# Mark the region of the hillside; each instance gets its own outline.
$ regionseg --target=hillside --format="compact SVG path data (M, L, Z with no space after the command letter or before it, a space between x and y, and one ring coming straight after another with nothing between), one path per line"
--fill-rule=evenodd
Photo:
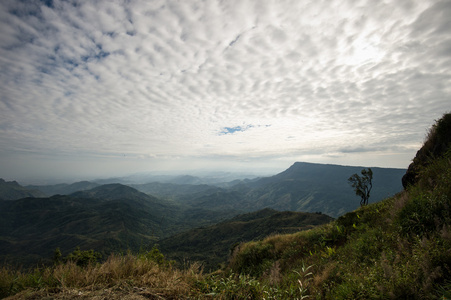
M416 171L415 181L404 191L395 196L346 214L328 225L305 232L271 237L242 245L231 260L229 266L230 270L239 274L249 274L260 282L274 283L285 292L290 291L294 280L299 280L297 296L313 295L320 299L446 299L451 297L451 146L450 140L434 136L438 132L451 137L451 122L442 122L449 119L451 114L447 114L435 124L423 147L414 159L412 168ZM427 149L443 148L441 156Z
M312 228L316 226L330 222L332 218L326 215L321 214L294 212L280 212L270 209L265 209L251 213L239 215L233 218L211 226L197 228L169 237L158 242L159 247L162 252L166 254L168 258L173 259L180 263L188 261L194 262L195 261L201 262L205 270L213 270L221 264L225 264L232 248L240 243L251 241L257 239L261 239L272 234L291 233Z
M141 244L153 243L161 236L168 235L174 233L169 217L163 218L173 214L175 209L156 204L156 201L142 201L135 199L120 199L108 201L90 198L57 195L49 198L29 198L13 201L0 201L0 260L28 265L40 261L51 258L53 251L58 247L66 253L78 246L84 249L95 249L107 255L112 252L130 249L138 249Z
M28 197L45 197L45 194L40 191L36 189L23 187L15 181L6 181L0 178L0 200L15 200Z
M245 198L250 207L264 208L269 207L278 210L285 210L309 212L321 212L334 217L338 217L357 208L359 204L353 191L348 184L347 179L353 174L359 174L363 167L357 167L296 162L288 169L274 176L261 179L249 184L251 190L247 192ZM375 203L402 190L401 178L406 171L402 169L382 168L373 168L373 188L370 199L370 203Z
M224 211L220 213L208 211L203 209L188 209L184 210L166 201L153 197L121 184L108 184L86 191L81 191L68 195L59 195L43 198L28 198L12 201L0 201L0 260L16 264L29 265L41 262L48 262L54 250L59 247L63 253L67 253L78 246L82 249L94 249L102 253L106 256L113 252L132 250L137 252L141 247L151 245L160 239L187 229L211 223L236 214L235 212Z
M347 179L353 174L359 174L363 167L357 167L323 164L296 162L288 169L274 176L251 180L239 180L232 183L222 185L222 187L202 184L196 185L161 183L157 182L132 186L143 192L168 199L179 205L218 211L225 209L241 212L251 212L267 208L271 208L279 211L320 212L334 217L338 217L359 207L359 202L353 190L348 184ZM406 170L390 168L372 168L374 174L373 179L373 188L370 199L371 204L402 191L401 179Z
M25 187L28 189L39 190L47 197L59 194L62 195L68 195L78 191L82 191L91 189L95 187L99 186L99 184L87 181L81 181L70 184L63 183L59 184L51 185L29 185Z

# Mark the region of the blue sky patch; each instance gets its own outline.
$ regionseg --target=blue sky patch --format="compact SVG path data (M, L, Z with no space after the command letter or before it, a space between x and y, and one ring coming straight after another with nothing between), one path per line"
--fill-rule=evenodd
M220 135L234 134L236 132L243 132L255 126L253 125L248 125L244 126L240 126L230 127L226 127L222 128L222 129L219 134Z

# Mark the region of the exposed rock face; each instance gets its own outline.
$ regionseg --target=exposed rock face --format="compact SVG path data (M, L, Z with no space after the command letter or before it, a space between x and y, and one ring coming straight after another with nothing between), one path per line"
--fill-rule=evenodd
M403 187L405 188L416 183L418 174L423 167L429 164L432 159L442 157L447 151L451 151L451 113L447 113L433 125L423 146L417 153L413 161L409 166L407 171L402 180Z

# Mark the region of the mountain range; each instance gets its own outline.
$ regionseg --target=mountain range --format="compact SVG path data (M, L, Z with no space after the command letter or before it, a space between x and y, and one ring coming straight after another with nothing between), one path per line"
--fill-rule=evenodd
M135 251L159 243L169 257L180 259L191 255L192 259L205 258L209 267L222 262L232 244L279 232L287 232L288 228L305 228L337 217L358 207L360 201L346 181L354 173L359 173L362 168L345 166L304 163L298 162L279 174L269 177L237 180L214 185L185 183L200 182L191 176L183 176L182 184L155 182L144 184L103 184L85 181L71 184L61 184L49 186L22 186L16 182L0 180L0 259L9 262L20 263L25 265L48 260L57 246L66 254L77 246L83 249L94 249L106 255L110 253L130 250ZM373 168L373 189L370 202L375 202L401 191L401 178L406 171L401 169ZM246 222L238 218L253 216ZM191 245L198 245L200 250L194 251ZM206 255L209 251L218 255ZM218 244L218 239L224 241Z

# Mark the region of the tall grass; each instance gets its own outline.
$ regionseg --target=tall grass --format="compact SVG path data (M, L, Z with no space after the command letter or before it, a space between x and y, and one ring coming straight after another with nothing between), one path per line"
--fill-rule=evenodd
M124 290L132 290L137 287L145 287L147 292L168 297L176 297L180 295L190 295L192 291L191 284L203 277L199 265L195 264L184 270L174 268L169 264L159 263L149 259L144 256L127 254L122 256L118 255L112 255L103 263L92 264L85 266L79 266L75 262L69 261L63 264L58 264L50 267L38 268L31 272L23 272L6 267L0 268L0 297L4 297L18 293L23 290L32 290L36 292L43 291L50 293L54 292L61 293L69 292L75 289L81 289L89 291L98 290L105 290L111 288L118 288Z

